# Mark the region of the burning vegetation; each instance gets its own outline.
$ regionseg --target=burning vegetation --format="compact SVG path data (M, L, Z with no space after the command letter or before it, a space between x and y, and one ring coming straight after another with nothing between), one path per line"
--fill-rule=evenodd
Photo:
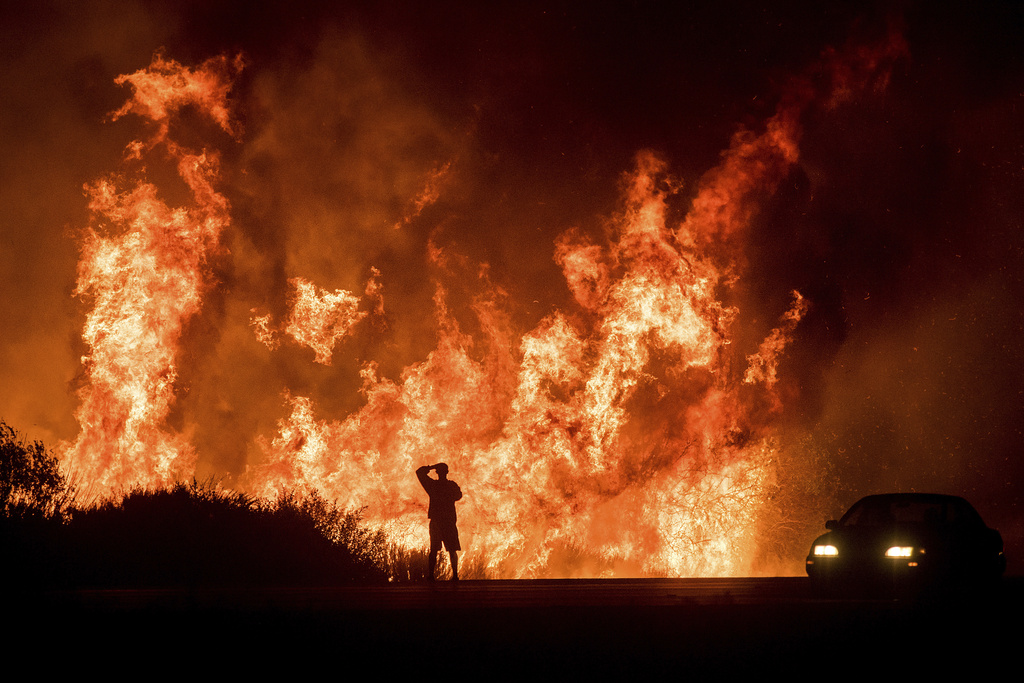
M802 85L759 130L739 132L719 165L705 175L681 222L669 222L670 205L679 202L680 184L657 154L643 151L623 182L623 201L599 240L573 229L559 236L552 250L576 303L575 310L549 312L532 330L516 331L503 308L502 293L481 270L470 305L478 331L468 334L453 314L445 281L435 282L436 349L403 370L397 381L380 376L372 360L361 368L363 405L342 419L320 415L315 400L284 387L290 414L278 422L276 434L260 436L243 487L268 499L294 489L367 509L367 518L407 547L420 545L425 535L421 498L409 473L423 460L447 460L470 490L462 515L470 563L486 576L533 577L568 571L680 576L749 574L757 552L756 535L768 484L776 473L773 419L783 408L776 391L779 359L809 304L798 291L775 329L748 355L732 343L737 309L724 301L744 270L734 255L761 193L772 191L798 157L800 118L808 106L851 88L849 81L880 82L902 46L896 41L829 64L822 93ZM232 212L219 188L219 154L207 149L189 149L175 139L170 122L187 108L237 136L228 96L243 60L219 57L192 69L157 54L149 68L117 79L131 88L131 100L113 116L137 115L149 122L151 137L129 143L124 172L87 186L94 221L83 242L77 293L91 306L83 336L87 347L78 440L63 447L66 466L96 495L169 484L194 474L196 454L186 431L172 429L167 420L176 397L185 329L215 284L211 271ZM314 362L329 365L342 340L369 315L357 295L340 289L332 293L299 276L290 278L283 335L315 352ZM188 192L181 205L172 209L145 175L149 158L171 161ZM280 343L267 314L253 317L253 333L273 352ZM591 567L559 568L556 556L572 551L585 556ZM450 255L434 244L428 256L443 267Z
M159 51L148 66L116 78L128 100L108 118L130 134L118 166L85 183L89 221L80 231L75 297L82 307L81 368L75 382L77 434L56 449L82 500L99 501L129 492L172 491L184 481L218 479L223 495L273 501L286 494L362 511L361 518L406 553L427 539L426 501L412 473L422 464L446 461L466 494L458 510L468 575L507 578L562 576L732 576L799 567L787 554L807 541L792 530L835 505L835 464L821 460L839 437L825 429L808 434L799 421L828 406L823 370L799 368L817 351L799 347L807 316L820 315L815 334L836 321L836 294L816 281L780 267L762 292L769 246L757 224L766 210L780 214L778 194L815 192L814 164L801 165L804 138L843 120L844 107L882 97L909 48L895 28L879 37L825 50L794 74L777 77L772 104L754 103L715 161L698 170L646 145L618 155L617 183L582 167L553 169L545 178L581 190L544 194L526 182L498 186L507 157L473 141L508 133L475 109L460 118L436 102L443 94L414 96L393 77L395 56L375 51L361 38L324 33L308 53L278 60L236 52L190 63ZM547 205L555 197L571 197L583 210ZM811 253L827 238L806 237Z

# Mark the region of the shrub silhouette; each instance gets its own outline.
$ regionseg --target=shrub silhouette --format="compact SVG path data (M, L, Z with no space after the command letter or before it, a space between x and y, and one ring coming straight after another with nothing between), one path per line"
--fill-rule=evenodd
M26 442L6 423L0 420L0 501L4 518L43 518L64 517L74 500L74 491L61 471L56 456L47 450L40 441Z
M362 583L386 581L384 570L374 562L385 544L383 535L370 533L361 526L359 512L343 511L314 492L301 498L290 492L270 503L245 494L222 491L194 482L159 490L133 490L121 499L75 513L68 527L73 543L72 555L73 583L92 586L171 587L214 587L267 585L320 586L356 582Z
M5 560L0 565L0 579L8 588L163 587L325 586L347 583L375 583L408 576L396 550L381 531L369 531L361 522L361 510L343 510L314 491L304 495L286 491L273 502L194 481L158 490L136 489L88 508L75 508L75 491L60 468L59 460L38 441L29 443L0 420L0 548Z
M0 551L4 555L0 567L0 581L8 587L43 585L54 582L59 570L64 529L63 524L69 515L74 497L74 490L60 469L57 458L38 441L28 442L4 422L0 420Z

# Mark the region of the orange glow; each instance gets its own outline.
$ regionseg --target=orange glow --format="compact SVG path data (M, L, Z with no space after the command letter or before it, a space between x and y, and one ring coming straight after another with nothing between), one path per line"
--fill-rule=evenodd
M286 411L273 432L255 436L244 487L269 498L284 490L316 491L346 507L365 507L365 521L385 528L402 547L420 547L426 537L425 499L413 472L421 464L446 461L466 494L459 507L464 566L491 577L658 575L719 576L748 574L756 556L758 524L777 463L775 421L784 407L775 389L783 378L782 358L810 304L795 290L788 310L765 312L779 323L761 343L741 348L734 328L739 312L728 295L743 274L742 241L764 195L774 190L799 155L800 115L819 95L807 88L785 99L759 132L741 131L684 204L683 186L658 153L641 151L624 179L622 199L600 239L574 227L561 233L551 250L578 307L551 311L529 329L518 329L484 263L470 283L469 324L451 292L447 263L461 258L431 241L426 257L435 269L432 350L389 377L371 360L360 364L362 405L344 415L323 415L314 397L284 386ZM94 223L83 244L77 293L91 303L83 336L88 347L78 416L82 434L64 450L67 464L99 495L134 485L155 486L193 475L195 456L187 431L168 428L183 332L214 284L208 266L229 223L229 203L217 190L217 155L183 149L171 139L170 114L188 104L228 133L238 135L226 98L240 61L212 60L193 70L158 56L148 69L118 79L134 88L133 98L115 115L138 114L157 127L151 140L130 144L130 159L141 161L158 149L173 158L190 195L187 205L170 208L146 180L127 185L118 175L89 186ZM313 363L330 366L366 317L384 313L385 280L403 275L374 267L362 298L344 289L329 291L297 274L287 273L289 313L276 325L271 315L252 309L251 333L274 352L285 336L314 351ZM434 170L406 213L417 216L438 198L452 164Z
M616 218L617 236L608 246L582 243L571 233L559 242L558 259L581 304L595 312L596 320L585 328L556 311L522 337L515 356L508 355L509 332L485 280L475 308L484 338L470 339L448 313L444 288L436 293L439 343L425 361L407 368L399 384L378 378L374 366L363 368L365 407L341 421L318 420L310 399L288 395L292 415L280 423L277 437L260 442L268 462L253 478L253 487L264 496L291 486L320 490L348 505L369 504L368 514L412 545L426 533L418 486L408 474L422 461L447 461L468 492L460 509L469 562L479 562L490 575L526 577L551 572L552 554L567 548L586 548L608 566L598 573L619 571L671 575L724 575L748 571L762 489L771 472L772 442L752 420L727 369L733 312L713 296L721 277L716 266L691 247L681 246L664 222L671 188L664 189L665 164L653 154L644 152L628 182L623 212ZM791 326L773 332L777 355ZM649 416L634 415L641 390ZM650 363L656 355L663 367L655 371ZM786 315L795 324L800 306Z

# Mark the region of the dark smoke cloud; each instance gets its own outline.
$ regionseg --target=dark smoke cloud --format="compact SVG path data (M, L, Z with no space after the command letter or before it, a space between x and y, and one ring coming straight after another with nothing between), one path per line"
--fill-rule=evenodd
M88 223L82 185L116 169L124 144L138 135L134 121L105 122L125 99L113 78L146 66L157 48L185 64L241 51L248 63L234 95L244 130L239 143L219 137L234 222L217 289L190 333L175 424L194 427L202 474L233 477L254 461L252 436L273 432L285 388L316 399L325 417L339 418L360 405L358 366L371 359L392 379L432 349L435 331L431 299L438 279L446 282L458 320L471 328L468 288L484 262L490 282L504 290L511 320L520 331L530 329L553 308L572 300L552 255L556 237L572 226L601 239L604 218L616 209L619 179L640 149L655 149L691 193L739 126L755 127L772 113L786 84L826 48L900 27L909 49L884 91L807 115L799 163L774 196L766 198L746 243L746 275L738 291L740 343L755 349L800 289L812 306L779 368L788 402L786 440L807 462L826 463L836 482L831 513L861 495L883 489L937 489L967 495L993 524L1022 537L1020 501L1024 376L1023 257L1024 61L1017 44L1024 21L1015 3L795 3L769 8L748 2L654 3L605 10L569 3L466 7L462 3L338 4L334 3L78 3L73 9L56 2L4 8L0 170L1 418L47 442L72 438L83 304L72 299L77 253L73 234ZM327 367L311 363L312 351L291 343L271 354L248 329L252 308L283 318L289 276L361 294L373 268L380 270L385 314L368 317ZM414 199L444 164L450 164L437 200L415 213ZM431 264L428 245L444 247L451 261Z

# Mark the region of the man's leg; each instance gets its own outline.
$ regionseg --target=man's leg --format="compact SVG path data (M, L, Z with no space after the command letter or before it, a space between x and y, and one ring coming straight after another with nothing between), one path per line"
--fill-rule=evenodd
M454 551L449 551L450 562L452 568L453 580L459 580L458 571L458 562L457 553Z
M430 546L428 558L428 574L427 579L431 582L435 580L435 573L438 555L442 548L443 541L439 530L432 519L429 524L430 540Z

